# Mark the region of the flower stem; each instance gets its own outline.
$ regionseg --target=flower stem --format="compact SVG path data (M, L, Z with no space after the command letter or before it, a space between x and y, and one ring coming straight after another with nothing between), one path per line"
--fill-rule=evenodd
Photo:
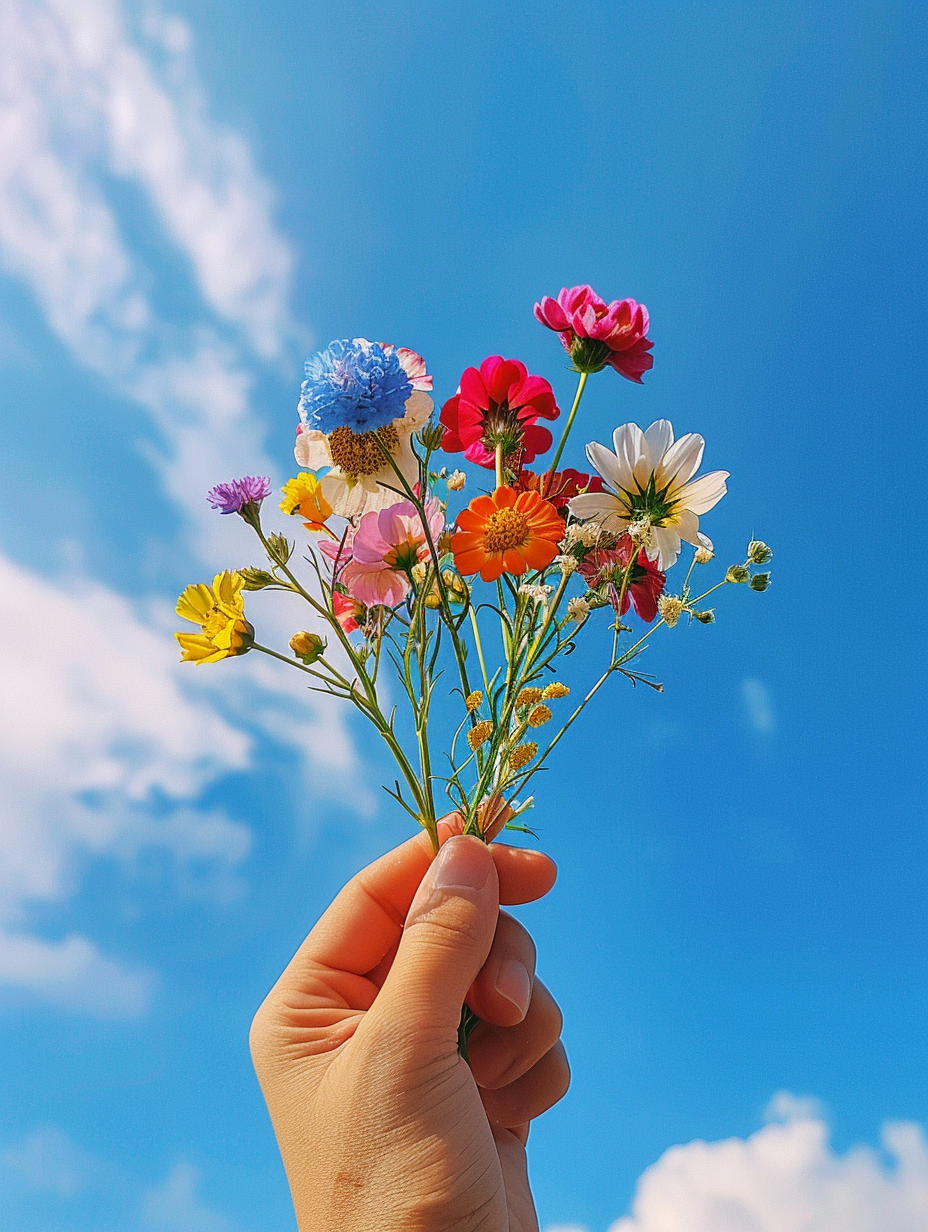
M545 496L550 489L556 469L561 457L574 421L585 387L589 374L581 371L573 402L560 440L546 477L546 481L539 489L541 495Z
M503 460L503 448L502 443L497 443L495 450L495 466L496 488L504 487Z

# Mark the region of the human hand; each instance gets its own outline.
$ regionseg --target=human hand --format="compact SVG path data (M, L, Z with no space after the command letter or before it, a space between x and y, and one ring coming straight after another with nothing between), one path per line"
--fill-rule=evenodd
M550 993L534 976L535 948L526 930L498 906L535 900L551 889L556 874L552 860L540 853L457 835L461 823L451 818L438 826L444 845L433 862L427 834L421 834L370 865L348 883L310 933L256 1015L251 1032L252 1055L284 1161L301 1232L538 1232L527 1175L525 1147L530 1122L565 1095L570 1076L560 1035L561 1015ZM457 1032L464 999L481 1020L468 1041L470 1068L458 1054Z

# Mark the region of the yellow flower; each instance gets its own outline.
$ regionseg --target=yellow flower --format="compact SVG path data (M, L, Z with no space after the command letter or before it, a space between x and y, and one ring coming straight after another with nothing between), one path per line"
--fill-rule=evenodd
M470 748L474 751L489 739L493 731L493 722L486 720L476 724L467 734L467 738Z
M542 700L543 695L543 689L536 687L530 686L522 689L516 699L516 706L520 708L524 706L531 706Z
M533 707L528 716L528 723L530 727L537 727L549 721L552 717L552 710L546 705L542 704L538 704Z
M296 477L287 481L282 490L284 498L280 503L281 510L286 514L297 513L305 519L304 527L314 532L322 531L328 518L332 516L333 510L323 494L321 484L314 474L307 472L300 472Z
M569 687L558 681L554 681L547 685L543 690L542 695L544 699L558 699L567 696L570 692Z
M483 690L475 690L468 694L465 700L465 705L468 712L476 710L482 705L484 698Z
M215 576L212 586L201 584L188 586L177 601L176 612L180 617L200 626L201 632L196 634L176 633L175 636L182 649L181 661L200 663L214 662L226 657L243 654L250 649L254 639L254 630L244 617L244 602L241 592L244 580L239 573L226 571Z
M537 754L538 750L538 745L534 742L526 742L515 747L510 754L509 759L510 766L514 770L519 770L529 763Z

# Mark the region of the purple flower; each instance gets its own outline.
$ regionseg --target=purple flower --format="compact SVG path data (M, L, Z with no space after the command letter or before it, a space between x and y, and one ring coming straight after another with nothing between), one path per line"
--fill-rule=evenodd
M218 484L208 492L207 499L211 506L222 514L239 513L245 504L258 504L270 495L271 489L270 477L247 476L230 482Z

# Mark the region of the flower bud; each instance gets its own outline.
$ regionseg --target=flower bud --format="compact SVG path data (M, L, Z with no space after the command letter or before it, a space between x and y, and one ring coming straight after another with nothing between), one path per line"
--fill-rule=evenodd
M466 710L470 713L478 709L482 705L484 698L483 690L474 690L466 696L465 703Z
M578 564L576 557L572 554L567 553L556 556L554 562L559 568L562 575L568 576L577 570Z
M547 705L540 703L533 707L528 716L528 725L533 728L540 726L549 721L552 717L552 711Z
M466 481L466 476L464 472L455 469L447 479L447 486L450 491L459 491L464 488Z
M676 625L684 609L683 601L679 597L663 595L658 599L658 611L667 626L671 628Z
M538 745L534 742L527 742L517 746L510 754L509 759L510 766L514 770L518 770L522 768L536 756L538 751Z
M652 541L653 536L651 522L649 517L646 516L629 523L627 527L627 532L633 543L639 547L649 546Z
M542 694L543 698L547 700L563 698L570 693L570 688L559 681L554 681L544 687Z
M318 661L324 653L327 645L326 641L319 634L303 631L299 631L291 637L289 644L295 656L308 666Z
M519 709L524 706L531 706L542 700L543 694L543 689L532 686L522 688L516 700L516 705Z
M694 554L694 559L695 563L700 565L709 563L714 558L714 552L707 548L701 547Z
M725 576L725 581L731 583L739 584L746 583L749 579L749 571L744 565L738 564L734 564L729 567Z
M411 568L411 576L414 583L419 587L424 584L430 567L430 563L426 561L419 561Z
M570 356L576 372L596 373L604 369L611 354L611 349L605 342L591 338L575 337L570 347Z
M286 565L292 554L294 545L289 542L285 537L275 532L269 535L267 539L267 549L269 554L274 561L281 565Z
M441 445L445 430L443 425L438 421L432 421L425 425L419 433L419 438L425 448L431 451L439 449Z
M751 563L758 564L766 564L771 560L773 554L772 550L764 541L752 540L748 546L747 553L748 559Z
M750 580L749 585L752 590L759 592L765 591L769 588L771 576L769 572L755 573Z
M247 567L238 571L243 579L243 589L247 591L257 591L275 583L276 579L267 571L256 568Z
M694 619L703 624L710 624L715 622L715 615L713 610L704 610L706 611L693 612L692 615Z

